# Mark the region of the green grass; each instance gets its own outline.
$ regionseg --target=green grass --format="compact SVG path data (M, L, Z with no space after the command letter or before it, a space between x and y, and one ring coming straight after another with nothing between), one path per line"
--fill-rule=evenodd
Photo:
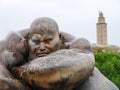
M96 65L97 69L98 67L100 71L109 79L113 82L120 88L120 55L118 54L110 53L104 52L106 53L96 52L98 53L94 53L95 55Z

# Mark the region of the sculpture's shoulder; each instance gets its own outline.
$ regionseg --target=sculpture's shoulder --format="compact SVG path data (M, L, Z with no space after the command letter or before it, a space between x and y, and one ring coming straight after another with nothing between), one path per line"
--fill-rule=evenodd
M81 52L86 53L92 53L92 49L91 44L87 39L83 38L77 38L69 42L66 42L65 45L67 49L79 49Z
M24 29L17 32L22 36L25 37L29 34L30 30L28 27L27 29Z
M18 31L20 32L15 32L13 31L9 33L5 40L5 49L11 52L18 52L22 54L22 55L26 55L25 54L28 49L25 36L26 36L28 32L27 33L27 28L26 30Z
M20 33L12 31L13 32L10 32L7 36L5 40L5 45L7 50L11 51L14 50L14 49L18 43L21 43L19 42L25 39L25 38L21 36L23 35L20 35Z
M68 33L60 31L61 36L64 38L65 42L69 42L75 39L75 36L72 35Z

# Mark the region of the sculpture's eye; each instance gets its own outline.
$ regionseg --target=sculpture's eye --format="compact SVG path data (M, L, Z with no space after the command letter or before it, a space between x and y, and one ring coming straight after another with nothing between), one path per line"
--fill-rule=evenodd
M40 42L41 36L38 34L33 34L32 38L31 36L32 41L36 44L39 44Z
M43 41L47 42L45 43L49 43L51 40L52 42L52 38L49 38Z
M39 44L40 42L40 40L33 40L33 41L35 44Z

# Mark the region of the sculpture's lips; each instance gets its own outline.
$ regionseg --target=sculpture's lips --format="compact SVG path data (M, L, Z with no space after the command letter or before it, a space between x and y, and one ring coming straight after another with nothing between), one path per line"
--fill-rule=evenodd
M48 55L48 53L37 53L36 56L38 57L42 57Z
M42 57L48 55L46 54L41 54L37 55L37 57Z
M36 53L36 57L40 57L45 56L49 54L49 50L45 50L41 51L42 50L37 50Z

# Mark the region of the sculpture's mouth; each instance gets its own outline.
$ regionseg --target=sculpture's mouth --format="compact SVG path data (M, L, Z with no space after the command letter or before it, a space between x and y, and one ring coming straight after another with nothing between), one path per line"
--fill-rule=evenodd
M45 53L38 53L37 52L36 57L42 57L48 55Z
M36 53L36 57L42 57L47 55L51 52L47 49L43 50L43 51L38 49L37 51L36 49L35 55Z
M36 57L41 57L45 56L49 54L49 52L45 51L41 52L37 52L36 54Z

